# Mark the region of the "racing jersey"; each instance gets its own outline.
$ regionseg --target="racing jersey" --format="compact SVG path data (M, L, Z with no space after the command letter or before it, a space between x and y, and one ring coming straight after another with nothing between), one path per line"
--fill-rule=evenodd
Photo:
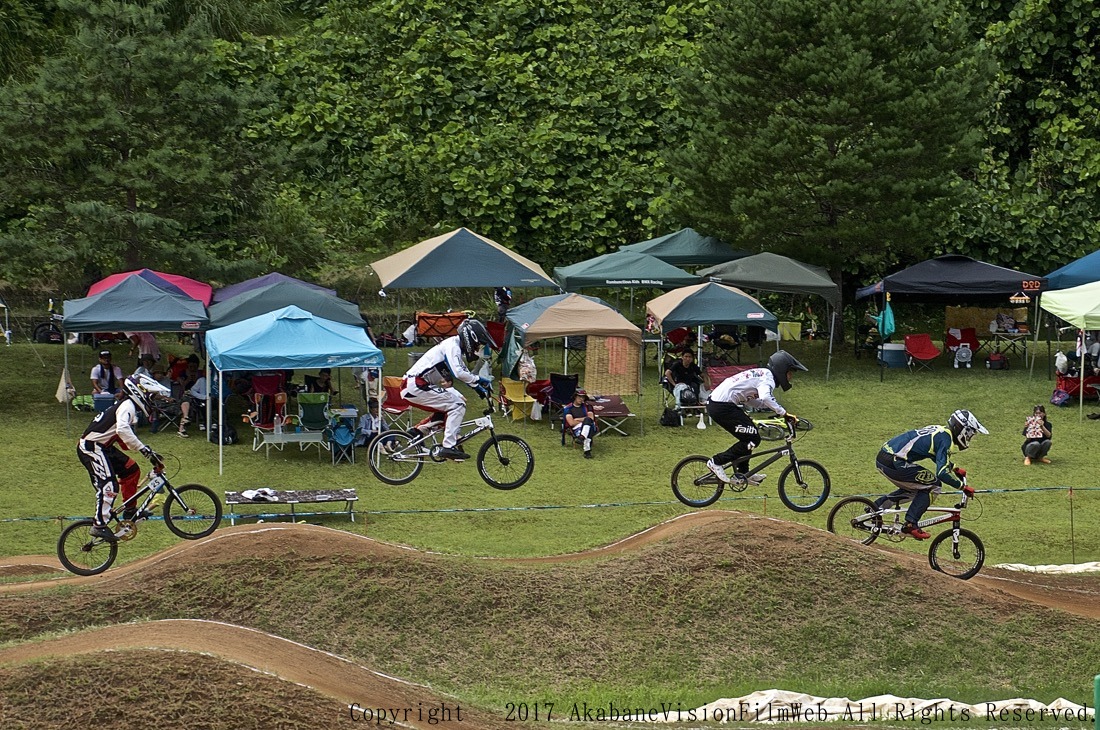
M82 439L96 443L105 448L119 441L123 443L128 450L140 451L146 447L136 435L133 429L138 420L136 406L130 398L123 398L100 413L94 418L82 435Z
M773 394L776 385L773 374L766 368L755 368L737 373L722 381L710 394L710 400L755 408L768 408L781 417L787 413L786 409L778 403Z
M938 425L931 425L922 428L908 431L889 440L882 446L882 451L906 462L913 463L924 460L930 460L935 462L934 474L941 484L957 489L962 489L964 483L954 472L954 465L949 458L954 444L951 432L945 427Z
M404 375L409 388L416 379L420 379L417 384L424 382L433 387L438 387L442 382L460 380L473 387L478 383L479 377L468 369L457 336L452 336L444 340L427 351Z

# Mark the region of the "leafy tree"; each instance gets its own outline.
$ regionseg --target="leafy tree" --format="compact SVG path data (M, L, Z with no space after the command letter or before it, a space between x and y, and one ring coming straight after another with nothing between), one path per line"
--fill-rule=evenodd
M302 254L301 247L311 243L299 224L286 225L285 207L300 211L300 203L275 194L270 172L279 168L271 152L242 134L251 113L260 109L265 97L254 87L228 85L221 70L223 64L208 26L201 19L168 29L170 3L159 0L86 2L60 0L58 7L74 16L74 30L61 51L48 57L30 80L0 87L0 254L3 277L19 285L44 279L74 286L102 273L147 265L219 279L236 272L247 273Z
M284 110L256 132L287 139L316 163L301 183L303 199L323 218L334 247L378 251L463 224L545 263L570 261L651 235L660 223L649 206L671 184L660 154L665 141L683 129L668 77L691 58L692 34L703 8L670 2L614 4L577 0L504 0L488 3L466 0L395 0L370 4L333 2L325 16L295 37L258 39L237 58L239 68L266 73L279 85Z
M1100 238L1100 70L1100 6L1091 0L1065 0L1054 4L1043 0L1024 0L1010 3L974 2L975 12L984 11L988 22L980 30L999 63L995 100L986 114L984 155L971 184L963 187L964 199L944 231L951 250L979 256L1036 273L1046 273L1064 263L1093 251Z
M991 70L978 45L968 39L965 18L951 14L947 0L914 3L909 0L726 0L715 7L714 32L701 44L701 67L684 86L684 112L694 123L685 143L670 153L673 170L684 184L677 210L697 227L751 249L775 251L829 267L839 282L847 272L875 270L911 257L926 257L933 243L932 232L945 216L956 190L957 172L977 162L976 120L986 101Z

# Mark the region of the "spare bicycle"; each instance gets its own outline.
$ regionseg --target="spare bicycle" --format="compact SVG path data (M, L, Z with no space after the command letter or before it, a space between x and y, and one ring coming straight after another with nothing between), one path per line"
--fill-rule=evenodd
M477 453L476 460L479 475L489 486L503 490L515 489L527 482L533 473L534 465L533 451L527 442L515 435L496 433L492 418L494 407L491 397L487 394L485 398L487 406L482 417L462 422L456 448L484 431L489 431L489 437ZM402 430L389 430L381 432L373 439L368 448L368 465L378 479L390 485L405 485L417 477L426 463L444 463L447 459L441 456L443 423L432 423L427 433L421 432L416 436Z
M920 529L949 522L952 527L932 539L928 552L930 568L965 581L977 574L984 563L984 545L976 534L961 527L962 512L973 498L963 493L960 502L953 507L930 506L925 512L938 515L918 522ZM910 499L887 500L880 509L871 499L859 495L841 499L832 509L827 519L827 530L869 546L880 536L890 541L899 542L909 537L903 531L906 510L900 507Z
M676 465L671 476L672 491L680 502L692 507L705 507L717 501L725 489L737 492L744 491L751 484L748 478L786 456L790 462L778 478L778 494L784 505L795 512L810 512L820 507L828 497L830 489L830 478L825 468L817 462L797 459L793 443L798 433L805 433L813 429L811 421L801 419L794 425L784 420L784 445L771 449L755 451L727 465L732 471L733 484L726 484L707 468L708 457L701 455L688 456ZM735 467L747 461L757 461L756 465L744 474L738 474ZM762 457L770 457L761 462Z
M177 487L172 485L162 463L147 473L135 494L112 511L110 525L116 537L114 542L90 535L94 522L89 518L77 520L63 530L58 540L57 553L63 567L76 574L86 576L99 574L107 570L116 559L119 544L136 537L139 524L153 516L153 509L164 499L162 513L165 525L178 537L193 540L208 536L219 526L222 516L222 505L212 490L200 484L187 484ZM123 511L134 510L136 515L131 519L122 519Z

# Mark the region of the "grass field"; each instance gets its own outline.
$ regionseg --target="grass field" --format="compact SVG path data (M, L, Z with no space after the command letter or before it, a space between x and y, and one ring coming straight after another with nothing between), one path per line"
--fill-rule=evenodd
M311 452L251 452L249 433L241 428L243 443L225 449L225 471L219 476L217 448L198 437L183 441L170 432L143 436L157 451L178 457L183 468L175 481L203 483L215 489L357 487L361 496L357 509L368 512L354 525L337 518L323 518L326 524L428 549L455 554L516 556L555 554L603 544L688 510L671 496L668 480L673 464L689 453L711 454L724 448L730 439L720 428L668 428L657 425L661 397L651 368L642 402L630 401L642 417L630 424L631 437L610 434L598 440L594 460L583 460L578 449L563 447L545 422L513 424L498 417L497 425L525 437L535 449L536 471L529 483L513 492L497 492L479 480L474 463L429 465L415 482L399 488L377 482L364 462L334 467ZM825 380L824 343L799 342L790 348L811 367L781 399L793 412L813 420L817 428L798 443L800 456L823 463L831 475L833 496L882 493L887 486L872 466L882 441L909 427L943 422L954 407L972 408L991 431L957 458L983 495L971 527L985 539L990 562L1063 563L1100 560L1100 491L1096 491L1097 421L1079 419L1077 408L1050 408L1054 429L1053 465L1023 466L1019 447L1024 418L1035 403L1048 401L1052 386L1041 366L1033 377L1020 366L1006 372L950 369L945 359L932 374L888 369L882 382L872 360L854 358L848 349L834 356L830 380ZM50 554L61 523L47 518L89 514L93 495L72 448L91 415L67 411L53 399L62 363L62 347L18 344L0 351L0 424L7 446L0 500L5 506L0 532L0 554ZM776 464L764 485L723 499L716 505L823 526L830 503L813 514L799 515L785 509L775 495ZM175 539L155 525L125 547L124 561L163 547ZM94 354L86 347L69 348L72 378L82 392ZM388 350L387 372L400 373L406 365L406 351ZM539 357L542 374L561 361L550 349Z
M143 622L194 618L251 628L417 683L502 719L508 703L674 704L685 708L770 687L855 698L887 693L973 702L1023 696L1049 702L1060 696L1091 706L1091 678L1100 664L1095 621L933 573L923 556L928 546L906 540L896 552L873 551L820 532L833 499L813 514L786 511L775 494L776 469L763 485L714 506L742 513L628 551L581 559L524 560L603 546L691 510L673 499L668 474L680 457L723 450L730 438L718 428L659 427L660 398L652 361L629 438L610 434L596 439L596 458L586 461L543 423L496 423L528 440L535 450L536 473L527 485L506 493L482 483L472 463L428 466L416 481L400 488L376 481L365 463L332 465L312 452L273 452L270 461L244 444L226 448L225 473L218 474L217 448L196 436L184 441L170 432L147 436L148 443L183 466L175 482L200 482L214 489L357 487L357 523L342 516L309 517L311 523L432 552L398 551L332 531L282 536L270 532L183 545L155 521L120 548L120 562L101 581L0 595L0 652L27 643L72 639L121 625L138 643L0 668L0 715L22 728L84 727L123 717L134 727L354 727L340 701L209 654L142 650ZM879 372L873 361L838 352L826 382L824 344L803 342L789 348L812 368L781 401L816 426L798 445L798 455L824 464L832 476L833 496L882 493L887 487L872 466L882 441L907 428L944 421L953 408L972 408L991 432L958 458L982 497L967 527L981 535L993 563L1068 563L1100 560L1100 491L1096 491L1096 422L1079 418L1077 409L1050 409L1054 430L1053 465L1024 467L1019 449L1024 418L1053 388L1045 372L953 370L944 358L934 373ZM91 414L69 413L54 400L63 348L19 344L0 350L0 433L6 443L0 493L0 556L51 555L64 518L89 514L93 493L73 447ZM71 376L83 393L94 354L86 347L69 348ZM403 371L407 352L388 350L387 374ZM539 357L540 374L555 368L562 354L549 348ZM13 573L0 580L0 590L30 577ZM1081 578L1080 593L1096 593L1096 580ZM107 703L101 685L108 675L115 681Z

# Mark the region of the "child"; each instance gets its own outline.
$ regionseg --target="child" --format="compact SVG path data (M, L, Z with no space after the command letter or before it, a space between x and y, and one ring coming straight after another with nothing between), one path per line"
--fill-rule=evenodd
M386 425L379 411L379 404L377 399L371 398L368 402L368 412L360 417L358 436L356 442L356 446L366 446L381 432L386 430Z
M1031 465L1032 461L1037 459L1041 463L1048 464L1052 462L1047 456L1052 444L1051 439L1051 425L1046 416L1045 407L1041 405L1035 405L1032 414L1026 420L1022 434L1026 438L1021 448L1024 455L1024 465Z

